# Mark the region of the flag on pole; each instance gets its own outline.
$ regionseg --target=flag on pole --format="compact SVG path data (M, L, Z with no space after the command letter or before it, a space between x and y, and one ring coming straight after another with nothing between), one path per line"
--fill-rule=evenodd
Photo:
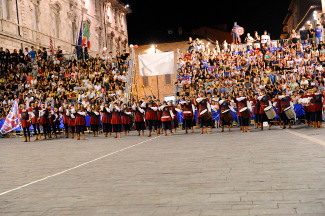
M83 37L82 31L83 21L81 21L80 29L79 34L78 40L77 44L82 44L82 38L83 40L82 36Z
M52 37L50 35L50 54L53 55L54 55L54 50Z
M89 34L89 25L87 21L86 22L85 27L84 29L82 41L82 45L81 45L82 47L85 46L87 40L87 45L88 49L90 49L90 45Z
M18 105L18 100L16 99L2 127L0 130L1 133L4 134L16 129L19 128L20 124L20 117Z

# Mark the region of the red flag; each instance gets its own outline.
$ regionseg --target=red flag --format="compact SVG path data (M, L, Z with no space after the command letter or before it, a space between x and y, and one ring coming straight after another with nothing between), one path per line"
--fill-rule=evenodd
M54 50L52 37L50 35L50 54L53 55L54 55Z

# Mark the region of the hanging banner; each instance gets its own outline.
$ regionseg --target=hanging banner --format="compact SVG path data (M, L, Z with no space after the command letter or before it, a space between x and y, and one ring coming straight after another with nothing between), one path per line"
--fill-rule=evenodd
M140 76L154 76L168 74L174 74L175 72L174 56L174 52L165 52L161 53L147 54L138 55Z

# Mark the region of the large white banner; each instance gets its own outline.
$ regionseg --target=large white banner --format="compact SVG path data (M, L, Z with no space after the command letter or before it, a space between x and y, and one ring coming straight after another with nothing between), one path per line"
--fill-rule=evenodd
M174 52L164 52L162 53L146 54L138 55L139 65L140 76L152 76L168 74L174 74L175 72L174 56Z

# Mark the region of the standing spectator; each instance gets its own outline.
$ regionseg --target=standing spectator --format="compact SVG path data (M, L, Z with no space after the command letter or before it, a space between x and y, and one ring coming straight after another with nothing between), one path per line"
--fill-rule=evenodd
M29 53L31 60L33 64L36 62L37 53L34 48L34 46L31 46L31 51Z
M317 24L315 31L316 44L319 45L320 41L322 41L322 31L323 31L320 25L321 24Z
M261 39L261 44L264 45L268 45L270 41L270 37L265 29L263 36L262 34Z
M56 53L56 56L61 63L62 61L63 55L63 51L62 51L60 46L59 45Z
M313 26L309 24L307 32L308 39L309 43L312 43L314 36L315 31L314 30L312 27Z
M78 61L82 59L83 59L83 50L80 43L79 42L77 46L75 46L75 50L77 55L77 59Z
M300 31L300 36L301 42L303 42L308 39L308 30L305 29L305 25L304 27L303 25Z

